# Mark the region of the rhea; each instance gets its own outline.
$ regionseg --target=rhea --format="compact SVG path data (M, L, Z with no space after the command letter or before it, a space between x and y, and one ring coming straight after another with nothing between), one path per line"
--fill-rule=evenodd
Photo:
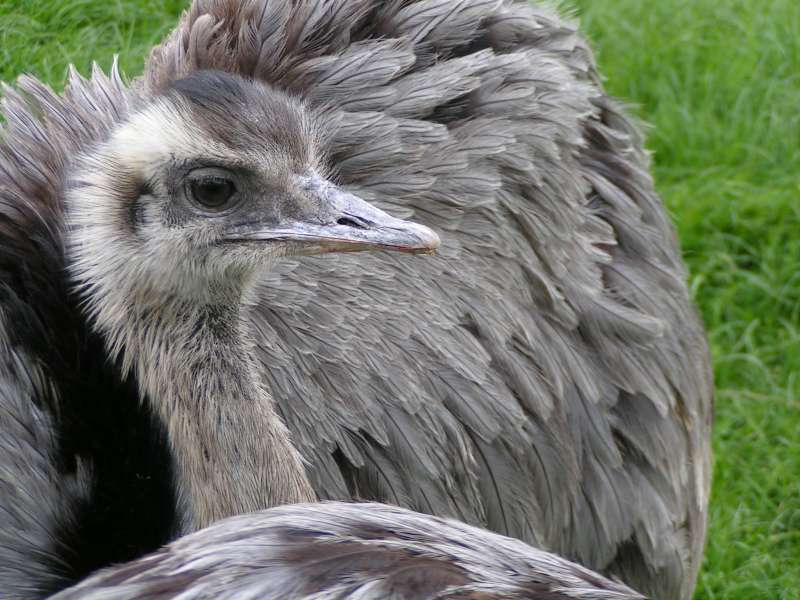
M261 283L249 326L270 342L257 348L256 361L302 456L312 485L320 498L377 500L463 520L557 552L663 600L690 599L703 552L710 481L712 377L703 328L688 293L685 270L673 227L653 184L642 136L622 105L604 91L590 47L575 25L551 8L524 0L207 0L194 2L176 29L151 53L141 85L154 91L198 68L217 68L251 77L299 95L341 124L331 140L331 157L339 178L366 199L431 226L443 237L442 252L431 260L405 261L388 254L303 261L274 271Z
M78 577L100 566L132 558L224 514L307 497L380 501L468 522L560 554L663 600L691 598L705 539L710 473L711 373L703 329L690 298L676 236L653 183L642 137L622 106L602 88L591 50L572 22L525 0L197 0L147 62L144 75L129 88L98 73L88 82L74 76L63 98L26 79L7 98L0 209L0 260L4 407L3 466L3 534L15 560L0 563L44 576ZM414 261L391 252L302 258L299 240L221 241L241 234L248 202L201 219L184 183L192 172L213 198L270 189L274 219L360 230L358 219L333 210L303 221L332 183L394 215L422 222L443 236L440 255ZM281 90L308 106L319 135L255 108L279 101ZM256 249L276 257L267 270L250 271ZM193 166L186 154L197 151L225 162ZM152 169L155 156L177 166L167 173ZM268 393L273 404L244 399ZM314 251L329 250L329 240L317 240ZM277 460L254 458L269 451Z
M642 596L568 561L508 538L390 506L311 503L260 513L259 508L312 501L317 497L253 360L255 341L244 319L259 275L273 263L293 256L384 248L411 253L431 252L440 244L433 230L391 217L336 186L326 177L325 126L299 102L274 89L224 73L199 71L153 96L140 98L97 73L92 82L73 79L71 91L113 103L118 116L105 135L70 159L65 154L60 199L55 196L13 197L18 204L4 203L7 241L33 244L39 259L64 262L63 282L25 281L5 290L3 403L0 405L6 452L2 459L3 543L0 582L8 598L31 598L57 590L100 566L133 557L180 533L202 529L158 553L106 570L61 593L58 598L314 598L317 593L341 598L523 597L637 600ZM77 452L76 464L64 460L86 422L111 427L78 413L78 426L61 415L81 406L80 392L101 395L98 402L124 402L127 383L154 414L146 429L163 430L163 439L145 431L144 442L167 445L160 459L173 466L137 462L129 456L117 456L116 474L104 472L103 458L90 446ZM54 146L72 142L57 127L80 115L77 104L62 103L34 82L23 81L26 98L9 91L5 186L36 183L14 150L25 146L25 133ZM36 347L30 332L14 328L23 318L70 315L79 329L65 335L42 364L28 359ZM143 515L135 487L113 487L131 459L135 485L147 488L153 469L173 471L164 501L171 509L166 523L154 512ZM49 100L46 138L24 117L35 97L42 109ZM85 364L98 333L109 359ZM45 284L64 286L67 296L34 296ZM125 452L131 449L126 430L112 430ZM156 533L126 531L126 517ZM58 358L77 370L71 377L59 372ZM110 495L134 491L104 506L103 487ZM203 528L231 515L250 514ZM145 511L158 504L145 495Z
M177 599L186 600L258 598L268 600L313 600L323 598L370 600L644 600L643 595L562 558L533 548L522 542L457 522L379 504L319 503L285 506L222 520L206 529L184 537L144 558L109 568L54 596L52 600L102 600Z

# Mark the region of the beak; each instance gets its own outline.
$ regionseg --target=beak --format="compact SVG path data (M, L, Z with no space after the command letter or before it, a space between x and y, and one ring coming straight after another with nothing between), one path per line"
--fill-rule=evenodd
M324 253L381 250L404 252L414 254L433 254L440 244L440 238L434 231L422 225L395 218L354 195L344 191L317 177L302 177L301 182L307 206L289 219L285 219L274 227L260 227L256 230L239 230L228 240L243 241L270 241L281 242L290 248L287 253L294 255L311 255Z

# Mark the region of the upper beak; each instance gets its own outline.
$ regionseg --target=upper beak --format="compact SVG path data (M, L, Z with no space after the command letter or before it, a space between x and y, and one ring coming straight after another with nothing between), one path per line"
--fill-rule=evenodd
M315 254L335 252L351 252L371 250L384 250L404 252L415 254L425 253L432 254L440 246L440 238L435 232L426 226L395 218L354 195L344 191L321 179L308 177L301 180L308 204L305 214L297 214L273 228L261 227L255 230L237 232L234 239L258 241L280 241L292 246L291 254Z

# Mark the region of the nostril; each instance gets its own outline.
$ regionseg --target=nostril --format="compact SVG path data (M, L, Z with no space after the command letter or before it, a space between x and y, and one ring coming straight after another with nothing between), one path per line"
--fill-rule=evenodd
M347 217L343 217L337 220L337 224L340 225L354 228L359 229L368 229L365 225Z

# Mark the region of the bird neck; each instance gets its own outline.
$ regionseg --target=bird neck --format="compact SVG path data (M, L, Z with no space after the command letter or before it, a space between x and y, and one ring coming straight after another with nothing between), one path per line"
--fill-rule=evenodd
M140 305L132 308L134 326L122 343L123 362L131 364L140 384L166 428L175 462L177 489L184 533L203 527L221 518L290 503L314 501L316 497L306 475L301 456L291 442L289 432L275 409L274 402L262 385L254 362L252 345L242 318L240 300L212 305L173 301L159 304L157 312Z

